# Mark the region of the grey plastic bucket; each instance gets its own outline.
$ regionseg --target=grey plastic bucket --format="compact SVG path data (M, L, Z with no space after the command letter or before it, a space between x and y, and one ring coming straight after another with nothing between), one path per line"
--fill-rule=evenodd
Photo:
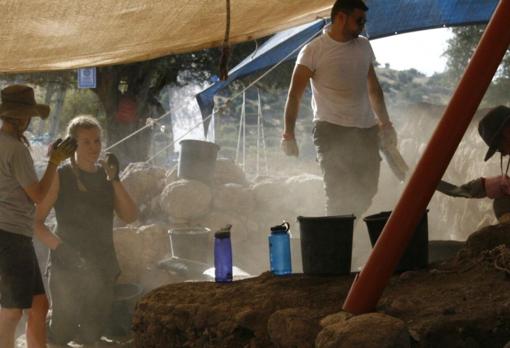
M112 306L111 319L110 319L106 329L106 334L112 337L126 336L131 329L131 324L135 306L137 301L139 300L143 292L143 288L140 284L134 283L123 283L119 284L116 284L114 290L114 299Z
M210 229L202 227L186 227L184 228L176 228L169 230L170 246L173 256L183 259L198 261L203 263L210 264L212 261L212 235Z
M300 224L301 254L303 269L303 273L307 274L324 275L337 275L350 274L352 253L353 228L355 219L354 215L343 215L339 216L307 217L300 216L297 218Z
M191 140L187 139L180 142L181 148L179 155L178 170L177 174L179 178L198 180L207 184L211 184L213 180L217 156L220 147L217 144L210 142L198 140Z

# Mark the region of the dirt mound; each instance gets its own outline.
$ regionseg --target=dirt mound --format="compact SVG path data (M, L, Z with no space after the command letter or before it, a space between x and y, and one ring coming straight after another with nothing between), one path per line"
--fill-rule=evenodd
M302 274L280 277L265 273L258 277L227 284L203 282L172 284L153 290L138 303L134 319L135 342L137 347L310 347L319 344L323 347L333 347L340 337L349 337L349 331L356 330L355 340L361 346L373 346L374 325L380 322L382 326L377 334L385 339L385 347L503 347L510 339L510 283L509 279L510 249L503 237L508 227L499 225L482 229L472 235L465 247L452 259L431 265L425 270L395 274L376 308L379 315L364 318L338 314L352 282L353 275L329 277L307 276Z

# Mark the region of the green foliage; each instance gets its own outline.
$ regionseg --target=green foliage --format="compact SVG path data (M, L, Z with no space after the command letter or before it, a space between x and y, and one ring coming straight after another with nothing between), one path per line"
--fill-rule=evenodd
M457 27L452 29L453 37L447 41L448 46L444 54L447 59L447 71L450 77L449 81L458 81L468 64L485 29L485 25L472 25L470 26ZM489 105L504 103L508 103L510 98L510 52L508 50L501 63L483 102Z
M472 25L470 26L465 26L453 28L452 27L453 37L447 41L447 48L444 54L447 59L447 70L456 81L462 75L476 47L485 28L485 25Z
M65 128L67 123L76 116L85 114L95 116L104 128L105 122L105 116L103 108L96 94L88 89L74 89L72 90L68 90L66 96L61 117L61 131Z

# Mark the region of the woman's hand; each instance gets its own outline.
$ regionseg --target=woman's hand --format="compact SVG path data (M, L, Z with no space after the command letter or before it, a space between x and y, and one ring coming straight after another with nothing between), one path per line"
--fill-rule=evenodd
M76 150L77 146L76 140L68 136L65 140L57 139L51 146L48 154L49 158L49 162L53 164L58 167L62 161L72 156Z
M106 153L105 155L105 159L103 159L99 161L105 172L107 176L108 181L120 181L119 172L119 162L117 157L112 153Z

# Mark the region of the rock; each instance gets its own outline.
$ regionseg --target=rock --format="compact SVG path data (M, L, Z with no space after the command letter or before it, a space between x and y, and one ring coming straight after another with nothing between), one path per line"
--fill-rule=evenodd
M169 254L169 238L165 227L158 225L143 226L137 229L128 227L118 228L114 229L113 235L115 248L121 270L121 274L118 281L121 282L132 282L139 283L143 273L149 269L154 268L159 261Z
M323 180L321 176L310 174L303 174L301 175L291 177L286 180L286 185L290 195L291 206L296 215L311 216L316 215L320 216L324 215L326 201L325 192L323 186Z
M371 313L354 317L348 320L339 322L325 327L317 336L315 342L317 348L349 348L353 347L376 348L405 348L410 347L410 336L403 321L399 319L380 313Z
M211 190L208 186L200 181L182 179L172 183L165 187L160 197L160 205L163 212L176 219L191 219L200 217L206 215L210 209L212 198Z
M247 188L239 184L228 183L230 184L220 185L216 187L213 193L213 206L216 208L230 213L235 212L241 213L245 216L255 209L255 199L252 192Z
M164 220L162 216L163 214L164 216L160 203L160 197L158 196L154 196L150 201L147 206L147 210L149 215L148 218L156 218L161 217L161 220Z
M284 183L275 181L264 181L254 185L252 188L252 191L254 195L257 207L257 210L268 211L279 211L288 210L290 205L292 204L289 189Z
M400 297L402 298L397 298L390 302L387 307L386 312L387 312L393 315L399 315L407 312L412 311L416 304L415 302L405 298L406 297Z
M510 248L510 225L506 224L499 224L485 227L471 234L466 241L465 248L470 254L474 256L479 254L484 251L493 249L498 246L503 244Z
M315 337L320 328L318 324L319 313L309 308L303 307L299 307L297 308L288 308L274 312L268 319L267 329L272 343L277 347L311 347Z
M248 182L244 173L240 167L235 164L233 160L229 159L221 158L216 161L215 167L214 180L215 185L221 185L229 183L233 183L242 185L247 186Z
M172 169L167 171L165 177L165 186L166 186L178 180L179 180L177 173L178 171L178 167L176 166L175 165Z
M323 318L320 322L320 326L324 328L324 327L343 321L345 321L353 317L353 314L346 312L342 311L337 313L331 314Z
M159 261L170 254L170 245L168 233L168 229L162 225L156 224L143 226L138 229L137 233L140 238L142 246L141 262L143 266L144 270L155 267Z
M214 211L209 214L198 220L194 221L197 224L210 229L213 233L224 227L229 224L232 225L231 234L231 239L233 244L235 244L246 240L248 233L245 222L237 216L223 212Z
M140 277L139 283L143 288L145 293L159 287L172 283L181 282L185 280L184 278L180 276L163 269L155 267L144 270Z
M276 340L285 338L278 335L277 329L278 321L283 321L294 328L302 327L304 321L308 324L307 331L310 335L299 332L297 335L305 340L298 345L313 347L316 334L320 331L319 320L328 314L339 310L339 300L349 288L353 277L326 277L318 280L322 286L318 287L317 278L294 274L284 277L277 277L265 272L260 277L247 279L226 284L219 284L212 282L191 282L171 284L154 290L147 294L139 301L132 321L136 347L271 347L275 346L268 332L270 327ZM282 327L291 341L297 332ZM269 326L268 321L272 315L274 322ZM310 334L311 325L316 332ZM279 314L274 313L281 310Z
M167 171L164 168L152 166L143 162L136 162L134 163L130 163L124 170L121 175L121 180L126 189L137 204L138 205L145 203L160 193L164 183L164 179Z

